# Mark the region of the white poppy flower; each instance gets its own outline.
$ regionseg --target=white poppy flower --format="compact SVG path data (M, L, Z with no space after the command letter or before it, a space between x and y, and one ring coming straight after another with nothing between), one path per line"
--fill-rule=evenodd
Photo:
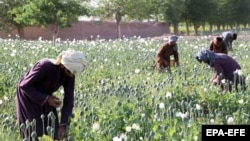
M222 79L221 82L223 84L227 83L226 82L226 79Z
M95 122L92 126L92 130L94 131L98 131L100 128L100 124L97 122Z
M229 124L233 124L234 122L234 118L233 117L229 117L227 120L228 125Z
M132 126L132 129L139 130L140 130L140 126L134 123Z
M194 141L197 141L198 140L198 136L194 136Z
M164 109L165 107L164 103L159 103L159 107L160 109Z
M132 128L131 126L127 126L126 128L126 132L131 132Z
M201 110L201 106L198 104L195 105L197 110Z
M113 141L122 141L122 138L120 138L116 136L117 137L113 137Z
M4 100L7 101L10 99L6 96L4 96Z
M138 74L140 71L140 69L135 69L135 73Z
M166 93L166 98L171 98L172 96L173 95L169 92Z
M214 122L214 119L211 119L210 122L212 124L214 124L215 120Z
M242 70L238 70L237 72L239 76L242 76L243 74Z
M238 104L243 104L245 102L243 101L245 100L241 99L237 101L240 103Z
M142 112L141 117L145 117L145 113L143 113Z

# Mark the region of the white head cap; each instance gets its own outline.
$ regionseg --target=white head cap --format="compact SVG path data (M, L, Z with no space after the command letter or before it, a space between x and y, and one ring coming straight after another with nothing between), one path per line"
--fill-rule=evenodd
M84 71L87 64L87 61L84 54L80 52L72 50L66 50L68 51L64 51L59 55L62 57L61 60L61 64L62 64L73 74L75 74L80 73Z

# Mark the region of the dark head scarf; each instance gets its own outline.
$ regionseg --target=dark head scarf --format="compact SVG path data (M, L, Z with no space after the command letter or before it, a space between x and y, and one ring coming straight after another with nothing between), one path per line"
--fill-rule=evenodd
M204 49L202 50L201 51L197 53L196 59L200 62L205 61L209 61L209 65L212 67L215 61L215 60L220 59L226 58L225 57L224 55L220 55L213 52L209 50L205 49Z

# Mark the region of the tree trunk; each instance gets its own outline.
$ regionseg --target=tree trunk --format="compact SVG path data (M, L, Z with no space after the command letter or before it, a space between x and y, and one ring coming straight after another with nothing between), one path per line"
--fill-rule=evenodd
M185 24L186 22L186 30L188 37L190 35L189 26L188 22L186 20Z
M56 41L54 40L58 38L59 30L59 25L56 24L54 29L53 30L53 41Z
M244 27L245 28L247 28L247 24L245 22Z
M179 34L178 25L179 24L174 24L174 34L177 35Z
M205 24L202 25L203 33L205 33Z
M236 26L236 30L239 31L240 29L240 24L237 23Z
M233 25L230 25L230 30L233 30Z
M117 28L117 38L121 38L120 24L122 17L120 12L118 10L115 15L116 22Z
M24 29L23 27L17 27L17 29L18 35L20 39L24 39L25 38Z
M120 22L117 22L117 38L121 38L121 31L120 26Z
M222 25L222 30L225 30L225 25Z
M209 24L209 32L212 32L213 28L213 25L211 24Z
M215 25L217 26L217 30L220 31L220 25L219 24Z
M198 29L200 26L196 24L195 23L193 27L194 27L195 36L196 35L198 35Z
M59 28L60 30L59 25L55 24L50 24L48 27L49 30L52 34L52 38L53 42L58 38Z

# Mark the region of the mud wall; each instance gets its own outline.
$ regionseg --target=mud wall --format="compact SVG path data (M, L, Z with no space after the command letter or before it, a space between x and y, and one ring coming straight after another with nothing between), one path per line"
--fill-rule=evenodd
M72 26L67 28L61 29L59 31L58 37L62 40L72 40L77 39L75 40L90 39L94 39L98 37L102 39L116 39L117 37L117 27L115 23L113 22L107 22L87 21L79 21L79 22L72 24ZM128 37L139 36L143 38L148 37L162 36L164 34L168 34L170 30L169 27L166 23L148 22L132 22L130 23L121 23L120 29L121 31L121 35L124 37ZM52 32L54 28L51 26L47 28L33 27L26 27L24 30L24 39L31 40L35 40L39 38L45 39L48 40L52 40L53 36ZM5 36L0 31L0 37L3 38L16 38L17 32L15 29L13 32L9 34L9 36Z

